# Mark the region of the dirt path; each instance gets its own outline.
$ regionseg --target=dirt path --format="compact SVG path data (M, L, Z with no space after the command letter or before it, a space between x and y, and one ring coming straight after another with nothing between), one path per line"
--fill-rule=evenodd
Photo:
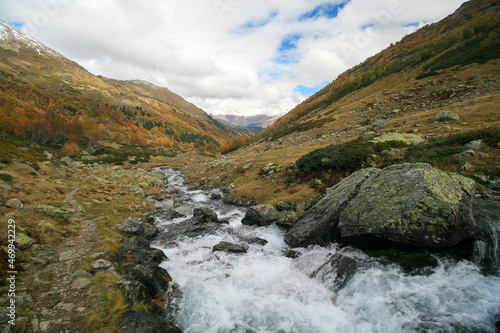
M84 216L80 210L80 205L74 197L79 188L75 188L65 196L65 201L71 203L74 212L72 221L81 221L79 227L79 235L72 240L66 240L55 247L55 254L50 254L46 261L50 261L45 267L33 266L28 268L29 283L27 287L33 300L34 308L31 312L35 315L29 319L30 332L69 332L74 333L83 332L82 323L92 303L92 298L88 289L90 279L86 279L82 274L75 276L75 272L80 269L82 258L93 254L98 244L97 224L95 220L85 220ZM40 281L49 276L52 283L49 288L44 288Z

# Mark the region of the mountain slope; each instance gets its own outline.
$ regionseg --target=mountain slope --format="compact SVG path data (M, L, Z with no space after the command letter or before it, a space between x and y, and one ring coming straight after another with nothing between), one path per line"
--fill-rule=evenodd
M226 115L220 114L222 115L215 115L214 118L226 124L233 126L247 126L251 127L253 126L257 127L266 128L273 124L279 117L271 116L263 114L251 116L231 115Z
M253 203L275 203L281 201L297 203L302 210L325 189L360 166L375 165L380 167L400 161L410 149L404 145L386 145L396 150L383 152L370 149L370 140L387 134L387 137L413 137L424 143L415 147L422 154L430 153L426 162L438 166L437 162L445 155L454 163L443 166L448 171L465 172L470 173L496 175L500 170L500 154L497 148L490 145L469 161L459 160L448 155L463 152L465 141L452 147L437 147L440 138L454 134L461 134L470 141L478 138L471 132L497 136L500 123L498 108L500 104L500 0L474 0L466 3L454 13L440 22L424 27L344 73L322 90L303 102L261 133L247 141L237 140L227 144L228 159L218 164L205 167L196 166L194 171L187 170L190 177L204 185L227 186L233 197ZM351 158L359 160L353 167L308 168L315 171L301 173L296 162L310 154L314 155L308 161L324 166L331 166ZM443 111L451 112L452 117L447 120L433 121L434 117ZM210 178L219 180L209 183Z
M351 97L363 90L378 84L379 88L386 89L386 94L380 91L369 92L375 97L388 100L387 90L410 90L416 85L420 85L428 78L437 79L436 89L427 89L427 93L440 95L443 102L432 105L414 105L417 101L405 95L399 99L410 99L408 103L393 103L396 110L398 106L404 107L400 116L407 111L422 111L443 106L447 103L453 84L450 80L443 81L442 77L446 77L450 68L458 65L457 72L474 64L485 64L498 58L500 54L500 15L499 10L500 0L474 0L466 3L453 14L438 23L426 26L357 66L343 73L334 81L281 118L259 137L267 139L275 140L290 134L328 126L335 122L340 114L337 109L356 102ZM358 115L357 124L369 124L377 118L386 116L376 112L363 116ZM474 97L489 93L489 86L484 89L473 93ZM481 78L472 76L470 82L480 84ZM397 82L402 74L407 82ZM462 88L454 94L462 94L466 88ZM460 99L465 100L472 95L467 94ZM424 87L420 86L419 96L422 95ZM378 110L369 106L364 109ZM495 80L499 77L493 72Z
M63 141L71 137L94 140L105 137L128 141L170 146L176 144L185 145L189 144L204 145L211 143L216 146L234 138L236 134L229 128L216 121L202 110L167 89L142 81L118 81L93 75L77 64L38 42L28 35L15 29L0 20L0 103L0 120L4 120L2 131L15 133L27 136L34 140L51 141Z

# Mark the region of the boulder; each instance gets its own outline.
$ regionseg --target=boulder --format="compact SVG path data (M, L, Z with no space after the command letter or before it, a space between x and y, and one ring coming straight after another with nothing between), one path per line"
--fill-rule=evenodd
M33 239L25 234L21 233L16 233L15 240L17 244L17 248L18 248L21 250L25 250L29 248L29 247L33 245Z
M139 219L134 219L130 218L125 222L114 226L114 230L115 229L123 235L128 238L139 235L143 233L144 233L144 223Z
M21 199L17 198L15 198L8 200L5 204L5 206L10 208L17 209L23 208L23 203Z
M344 209L352 198L356 195L359 188L371 175L380 172L380 169L370 168L361 170L346 178L342 182L327 190L326 194L322 197L307 211L299 217L285 235L285 242L294 247L306 247L314 244L325 245L334 240L338 221L340 216L340 212Z
M164 269L158 266L153 265L149 265L137 264L127 269L128 273L125 280L136 281L141 283L146 289L146 299L152 299L163 298L167 292L169 284L172 280L172 279L168 272Z
M418 134L398 133L388 133L381 136L375 138L374 137L373 142L379 143L377 142L386 142L393 141L402 142L408 145L416 145L424 142L425 140L422 136Z
M92 284L92 281L90 279L86 278L78 278L71 286L72 289L81 290L79 289L84 289L88 287Z
M404 247L420 247L441 249L453 247L465 241L475 239L481 232L471 213L471 201L474 195L475 185L473 181L457 174L437 170L426 163L393 165L382 170L374 169L363 169L348 177L331 189L309 210L301 216L285 236L285 241L292 246L304 246L329 241L335 238L346 244L377 247L397 246Z
M123 333L182 333L182 330L173 324L167 321L161 316L157 314L147 312L143 312L129 311L124 317L119 319L119 325Z
M198 207L194 209L193 214L194 218L200 222L200 223L213 222L219 222L218 217L215 211L211 208L207 206L203 207Z
M123 279L118 282L119 287L121 288L124 293L125 298L130 301L135 303L139 303L146 300L146 295L147 291L144 285L138 281L134 280L129 280Z
M279 212L290 211L296 211L297 207L297 205L293 203L283 202L278 202L275 207Z
M464 145L465 150L466 149L475 150L479 150L485 147L485 144L483 140L474 140Z
M448 111L440 111L437 115L431 118L431 122L440 122L451 121L455 121L459 120L459 115L455 113Z
M99 259L95 261L91 264L91 266L92 272L96 273L100 273L113 272L115 271L113 264L109 261L104 259Z
M375 131L379 131L383 129L387 128L391 125L390 124L388 121L384 120L375 120L372 124L372 130Z
M248 209L246 213L244 218L242 219L241 223L247 225L251 225L266 226L278 221L279 217L278 211L271 205L267 204L268 205L262 205L254 206Z
M324 283L330 290L335 292L343 288L352 278L356 273L358 267L358 263L356 260L340 254L333 254L327 262L311 274L311 278L314 278Z
M212 252L216 252L218 251L222 252L241 253L246 253L249 247L245 246L239 245L223 241L213 247Z
M470 150L465 151L461 153L455 154L452 156L453 158L458 160L461 159L470 159L476 156L474 150L468 149Z

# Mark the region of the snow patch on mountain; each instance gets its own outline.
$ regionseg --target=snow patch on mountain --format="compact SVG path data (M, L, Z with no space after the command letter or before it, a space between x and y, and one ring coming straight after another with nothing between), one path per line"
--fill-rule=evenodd
M35 50L39 55L46 56L44 55L52 56L61 57L61 55L44 45L37 41L32 37L28 34L11 27L4 21L0 19L0 47L9 50L19 53L22 48Z

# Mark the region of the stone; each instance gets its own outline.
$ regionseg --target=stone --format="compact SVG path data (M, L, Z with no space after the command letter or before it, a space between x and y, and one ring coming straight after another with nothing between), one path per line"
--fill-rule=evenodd
M119 287L123 290L124 295L127 300L138 303L143 301L147 299L146 297L147 291L146 287L138 281L134 280L127 280L123 279L118 282Z
M284 202L278 202L275 207L276 207L276 210L280 212L289 211L296 211L297 207L296 204L292 203Z
M458 160L461 159L470 159L475 157L475 153L474 150L468 150L466 151L461 153L455 154L451 157Z
M390 124L388 121L384 120L375 120L372 124L372 130L375 131L379 131L383 129L387 128L391 125Z
M51 245L39 244L34 244L31 249L31 253L36 257L47 257L51 254L55 253L56 251Z
M74 260L80 258L80 255L75 252L71 250L67 251L60 253L59 257L59 261L61 262L65 261Z
M203 207L198 207L193 210L193 217L201 223L210 222L219 222L218 217L215 211L211 208L207 206Z
M135 219L130 218L126 222L119 224L115 225L114 228L115 229L123 235L128 238L142 234L144 231L144 223L139 219Z
M167 321L161 316L157 314L148 312L143 312L129 311L126 315L118 320L119 325L123 333L182 333L182 330L173 324Z
M90 273L82 269L80 269L76 271L72 274L72 277L82 277L92 279L94 276Z
M12 198L14 199L9 199L5 204L5 206L11 208L15 209L19 209L23 208L23 203L21 199L17 198Z
M340 216L340 212L346 207L349 202L356 194L360 186L373 174L380 172L380 169L370 168L361 170L346 178L342 182L327 190L326 194L317 201L312 207L299 217L285 235L285 242L294 247L306 247L310 245L325 245L333 241L335 238L336 223Z
M239 253L246 253L249 247L245 246L239 245L223 241L213 247L212 252L216 252L218 251L222 252Z
M465 150L466 149L473 150L479 150L485 147L485 144L483 140L474 140L464 145Z
M241 223L247 225L251 225L266 226L278 221L279 217L278 211L271 205L267 204L268 205L261 205L250 207L247 211L244 218L242 219Z
M76 305L73 303L69 303L59 302L55 307L55 309L62 310L67 312L71 312L75 309Z
M42 152L45 154L48 160L52 160L53 158L53 154L47 151Z
M70 218L72 213L69 209L59 208L47 205L36 205L35 210L39 211L48 215L54 218L64 219L68 219Z
M491 156L489 154L481 152L479 152L478 155L480 158L490 158Z
M24 251L25 250L29 248L29 247L33 245L33 239L27 235L23 233L16 233L15 238L17 244L17 248Z
M112 262L109 261L104 259L98 259L91 264L91 268L94 273L101 273L106 272L115 271L115 269L112 263Z
M398 133L388 133L381 136L377 137L372 140L376 143L380 142L384 142L395 141L402 142L408 145L417 145L423 143L425 140L422 136L418 134Z
M137 264L127 269L128 273L125 280L138 281L143 284L146 289L146 298L149 299L163 298L168 290L169 284L172 280L172 279L168 272L163 268L156 265L151 265Z
M39 223L38 221L38 226L40 226L42 230L50 230L54 231L56 230L55 226L51 223L47 221L40 221Z
M311 274L311 278L317 279L325 284L328 289L335 292L344 288L356 273L358 266L357 261L342 254L333 254L328 261Z
M74 289L79 290L84 289L88 287L92 284L92 281L90 279L86 278L78 278L76 281L71 284L71 288Z
M448 111L440 111L437 115L431 118L431 122L437 122L454 121L458 121L459 119L459 115L455 113Z
M463 242L475 240L481 232L472 215L471 202L475 192L475 182L460 175L438 170L427 164L419 163L390 166L382 170L376 169L363 169L348 177L332 188L310 209L303 214L286 234L285 241L292 246L305 246L324 243L337 239L343 244L377 248L390 246L430 248L441 249L454 247Z
M67 156L63 156L65 157L60 158L60 161L66 164L67 166L72 167L74 164L73 160L69 157Z
M386 157L393 157L401 153L402 151L399 149L393 148L392 148L385 150L381 151L381 156Z

